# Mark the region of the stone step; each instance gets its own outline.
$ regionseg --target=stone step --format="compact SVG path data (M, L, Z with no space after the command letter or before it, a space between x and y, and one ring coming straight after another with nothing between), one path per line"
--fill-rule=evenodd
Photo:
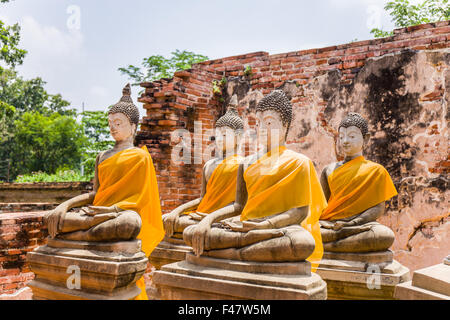
M442 263L437 265L418 270L414 272L412 280L412 285L416 287L445 295L450 297L450 266Z
M399 284L395 287L395 291L394 295L395 299L400 300L449 300L450 297L445 295L434 292L428 290L413 286L411 281Z

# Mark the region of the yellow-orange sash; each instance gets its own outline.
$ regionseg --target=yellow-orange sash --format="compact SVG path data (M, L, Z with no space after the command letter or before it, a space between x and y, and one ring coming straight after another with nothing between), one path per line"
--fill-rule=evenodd
M217 165L207 183L206 192L201 201L198 207L195 211L203 213L210 213L226 206L235 200L236 188L237 173L242 157L238 155L234 155L224 159L221 163Z
M397 194L395 187L389 174L383 166L365 159L362 155L344 164L332 172L328 177L328 182L331 194L327 207L323 212L320 219L325 220L333 220L347 218L360 213L384 201L388 200Z
M287 149L285 146L281 146L276 150L270 151L245 170L244 177L247 187L248 195L248 199L241 215L241 221L268 216L284 212L290 209L297 207L309 206L309 213L307 218L300 224L313 235L316 244L314 252L307 260L312 263L312 271L315 271L323 254L323 247L318 220L322 211L326 206L326 201L313 164L311 160L305 156Z
M124 150L101 162L98 167L98 176L100 186L96 194L93 205L98 206L110 206L115 205L124 210L132 210L140 214L142 222L141 230L137 238L141 240L143 250L148 257L153 250L164 237L164 233L158 188L157 184L155 171L152 159L146 147L140 149L136 148ZM146 299L145 284L142 277L137 283L141 290L141 295L136 299Z

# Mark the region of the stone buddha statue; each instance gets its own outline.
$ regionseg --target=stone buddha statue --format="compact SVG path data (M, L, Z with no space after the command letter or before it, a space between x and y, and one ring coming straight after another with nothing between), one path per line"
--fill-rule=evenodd
M244 159L237 154L239 141L243 130L243 121L239 116L237 110L237 97L235 94L231 99L230 103L225 114L216 121L215 129L216 156L205 163L202 174L202 184L200 197L181 205L168 214L163 216L164 227L166 234L165 240L169 242L178 242L173 239L180 239L182 242L182 233L186 227L197 223L206 215L230 204L235 201L236 180L239 164Z
M164 236L160 203L155 171L151 157L146 147L141 148L135 147L133 143L139 120L139 112L130 95L130 84L123 89L123 95L119 102L110 108L108 114L108 121L111 134L115 141L115 145L112 149L100 152L97 156L95 164L95 174L93 192L77 196L62 203L53 210L47 213L44 220L48 227L50 238L73 241L96 242L107 242L128 241L137 239L141 240L141 247L147 257ZM137 283L145 297L145 285L142 278Z
M314 261L320 260L322 251L318 219L326 203L312 160L303 155L287 149L285 143L292 117L292 105L282 90L275 90L264 98L257 104L256 111L258 140L263 148L262 152L246 157L239 166L237 176L235 202L206 215L198 224L186 227L183 233L184 241L192 247L195 255L227 259L260 262L283 262L302 261L310 257Z
M383 166L365 159L362 153L364 144L369 141L368 123L362 116L356 113L349 113L342 121L339 126L338 145L345 155L345 160L327 165L323 170L320 180L324 193L328 201L328 205L322 213L320 218L321 232L325 252L373 252L387 250L392 244L394 240L394 233L387 227L375 221L385 212L385 202L397 194L396 190L389 174Z

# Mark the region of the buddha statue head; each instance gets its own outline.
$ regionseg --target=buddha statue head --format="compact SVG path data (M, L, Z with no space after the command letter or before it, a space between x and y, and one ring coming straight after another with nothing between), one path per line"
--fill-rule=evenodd
M130 84L127 84L123 89L123 94L120 100L109 109L108 116L108 120L111 136L118 142L130 139L133 140L139 123L139 111L137 107L133 103L131 96L131 91Z
M215 138L216 144L219 149L223 153L236 153L238 144L242 134L244 126L243 120L239 116L237 109L238 102L237 100L237 96L233 95L227 108L226 112L223 116L218 119L215 125Z
M368 132L368 123L361 115L357 113L351 112L340 122L338 130L339 133L338 140L339 145L346 158L352 158L357 156L362 155L363 145L368 142L370 135Z
M292 106L288 97L282 90L275 90L260 100L256 107L256 127L259 143L266 147L269 150L274 147L284 145L290 126L292 119Z

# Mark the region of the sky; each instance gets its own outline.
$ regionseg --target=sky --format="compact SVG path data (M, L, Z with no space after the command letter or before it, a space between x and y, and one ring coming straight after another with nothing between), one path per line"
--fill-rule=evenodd
M7 4L0 4L0 19L7 24L19 23L21 27L21 38L20 47L28 51L23 64L16 69L26 80L38 76L47 82L45 89L51 94L59 93L80 111L83 102L86 110L103 110L120 99L122 87L130 80L116 69L132 64L139 66L143 58L158 54L168 57L176 49L192 51L213 59L259 51L265 51L272 54L343 44L355 40L371 39L370 29L376 26L391 31L394 27L388 14L383 9L386 0L318 0L314 1L288 0L158 0L69 0L13 0ZM140 88L133 87L133 99L143 112L142 105L136 101Z

